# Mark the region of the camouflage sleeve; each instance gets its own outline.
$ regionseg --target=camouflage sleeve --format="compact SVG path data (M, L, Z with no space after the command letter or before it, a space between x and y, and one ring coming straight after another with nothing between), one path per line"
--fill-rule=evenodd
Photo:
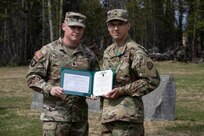
M48 95L50 90L51 90L52 87L53 86L46 82L47 80L47 74L49 62L49 56L47 52L43 47L42 49L36 52L29 66L28 76L27 74L26 78L26 82L29 87L34 90L45 95Z
M142 51L143 50L139 50L134 53L133 54L131 68L133 72L136 79L135 81L131 83L126 85L119 88L119 91L120 95L140 96L141 96L145 95L157 88L160 82L160 78L157 70L153 62L146 52Z

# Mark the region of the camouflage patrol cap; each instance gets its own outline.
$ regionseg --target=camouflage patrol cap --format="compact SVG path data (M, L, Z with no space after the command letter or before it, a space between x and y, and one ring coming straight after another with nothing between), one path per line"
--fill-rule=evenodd
M128 21L128 14L127 10L123 9L114 9L107 12L107 18L106 23L113 20L120 20L125 22Z
M86 16L83 15L79 13L75 12L67 12L65 16L65 18L64 22L69 26L78 26L85 27L85 24Z

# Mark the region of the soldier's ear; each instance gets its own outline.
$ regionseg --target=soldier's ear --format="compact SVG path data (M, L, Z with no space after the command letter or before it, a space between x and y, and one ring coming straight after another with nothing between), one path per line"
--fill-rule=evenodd
M62 29L64 32L66 28L66 24L64 23L62 23Z
M127 25L128 29L129 30L131 26L130 22L129 21Z

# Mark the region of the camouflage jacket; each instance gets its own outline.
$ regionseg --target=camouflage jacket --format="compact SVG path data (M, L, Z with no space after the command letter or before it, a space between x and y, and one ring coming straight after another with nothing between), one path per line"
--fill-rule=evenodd
M144 121L144 109L142 99L142 97L157 88L160 82L160 78L156 68L148 54L146 50L135 42L129 37L125 41L123 45L116 49L116 43L114 43L107 48L104 53L103 60L103 64L102 68L103 70L107 69L111 69L115 71L115 76L114 87L119 87L119 97L116 99L104 99L103 104L102 123L120 120L121 121L126 121L131 122L140 123Z
M41 115L41 119L45 121L51 121L49 120L56 121L81 121L87 119L88 110L88 106L86 102L86 97L77 96L69 95L64 95L63 98L56 97L49 94L50 91L53 86L60 86L60 67L75 69L80 70L99 70L98 62L96 56L86 47L80 44L78 46L74 51L75 52L70 52L69 49L62 44L62 40L61 38L47 45L43 46L40 50L36 52L30 64L28 74L26 78L28 86L32 89L44 95L43 101L43 112Z

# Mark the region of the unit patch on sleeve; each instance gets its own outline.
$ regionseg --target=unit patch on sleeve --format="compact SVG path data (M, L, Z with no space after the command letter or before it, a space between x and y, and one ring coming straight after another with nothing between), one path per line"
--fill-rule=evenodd
M153 63L148 61L147 63L147 67L150 71L153 67Z

